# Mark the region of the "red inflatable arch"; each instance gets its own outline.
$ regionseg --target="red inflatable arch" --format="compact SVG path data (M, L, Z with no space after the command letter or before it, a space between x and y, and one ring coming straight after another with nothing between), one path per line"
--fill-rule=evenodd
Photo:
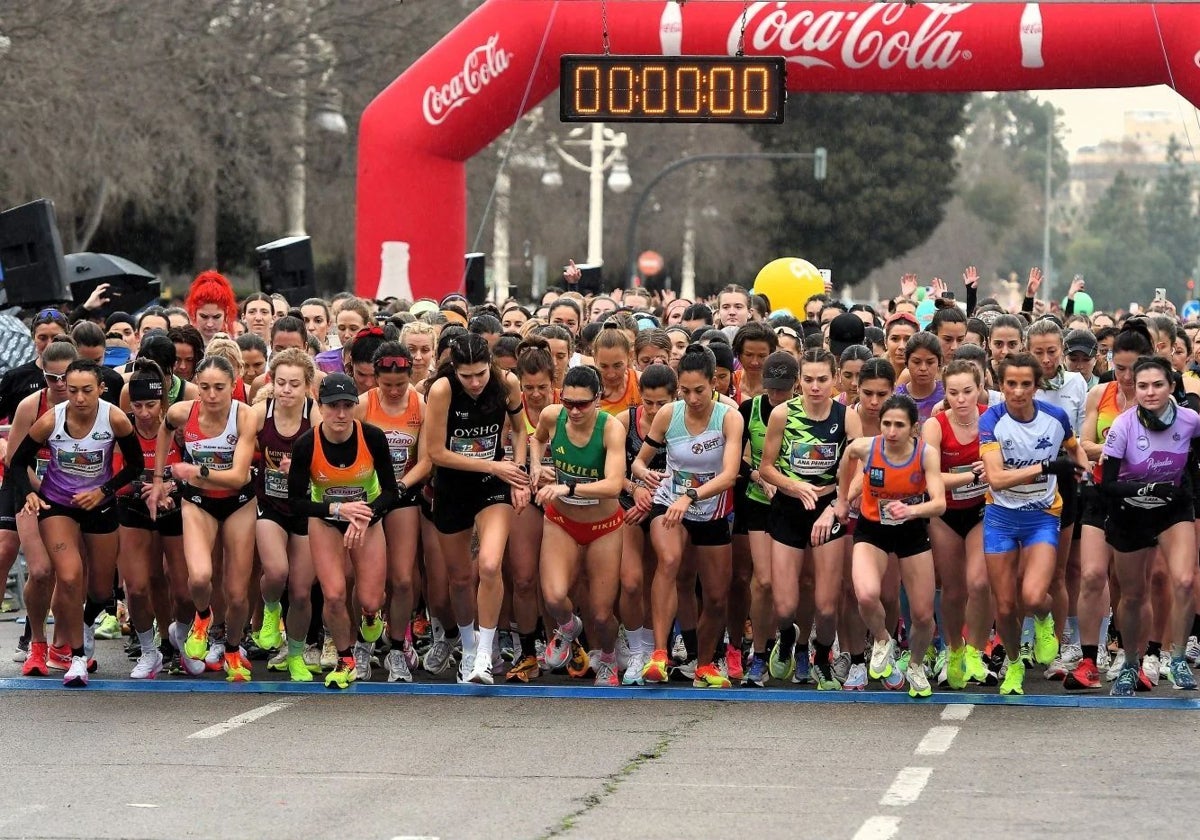
M747 9L745 53L787 57L789 89L797 91L866 92L946 92L1129 87L1168 83L1192 103L1200 104L1200 8L1186 4L1120 4L930 3L910 7L902 3L751 2ZM462 287L466 231L465 162L556 89L561 54L602 52L600 0L489 0L407 70L371 103L361 119L358 165L356 275L359 295L440 296ZM613 54L726 55L736 50L743 3L720 0L607 0L607 13Z

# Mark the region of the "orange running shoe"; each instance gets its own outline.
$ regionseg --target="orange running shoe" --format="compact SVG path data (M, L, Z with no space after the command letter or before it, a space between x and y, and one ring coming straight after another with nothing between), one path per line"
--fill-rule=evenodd
M207 656L209 645L208 635L212 620L211 611L207 618L196 614L185 642L183 652L191 659L204 660Z
M645 683L668 683L669 676L668 655L666 649L655 649L642 671L642 675Z
M694 675L693 686L697 688L731 688L731 681L721 673L715 663L710 663L705 665L697 667Z
M48 654L48 644L44 642L31 642L28 655L21 669L22 676L48 676L49 668L47 660Z
M226 680L230 682L249 682L252 678L250 664L241 653L240 648L234 648L232 652L227 652L224 657L224 669L226 673Z
M48 649L47 664L49 669L59 671L66 671L70 668L72 655L70 647L66 645L49 645ZM31 643L31 650L32 652L33 643Z
M572 641L571 646L571 654L566 667L567 672L570 677L579 679L586 678L592 671L591 663L589 654L578 641Z

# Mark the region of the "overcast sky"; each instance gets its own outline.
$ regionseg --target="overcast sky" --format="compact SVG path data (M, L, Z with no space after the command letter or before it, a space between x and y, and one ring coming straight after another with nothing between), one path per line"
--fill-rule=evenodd
M1065 140L1066 147L1072 154L1081 146L1094 145L1103 139L1119 139L1123 133L1124 111L1141 109L1169 111L1180 125L1178 134L1185 144L1185 158L1200 163L1200 124L1197 110L1165 84L1153 87L1139 88L1088 90L1058 90L1034 92L1035 96L1049 101L1064 112L1068 130ZM1189 136L1193 148L1188 152L1187 145Z

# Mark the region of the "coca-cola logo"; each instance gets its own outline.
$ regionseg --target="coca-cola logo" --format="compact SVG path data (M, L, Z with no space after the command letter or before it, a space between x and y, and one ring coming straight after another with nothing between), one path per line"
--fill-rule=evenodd
M452 112L469 101L509 67L514 54L497 47L500 33L495 33L482 45L471 51L464 61L461 71L441 86L429 85L423 97L423 115L428 123L435 126L443 123Z
M788 62L807 68L835 68L837 60L847 69L856 70L873 66L885 70L901 65L909 69L943 70L972 55L959 47L963 31L948 28L954 16L970 7L971 3L928 3L910 10L905 3L875 4L853 11L812 8L794 8L797 4L782 2L754 2L746 9L745 48L747 52L785 56ZM736 54L743 21L739 15L732 25L727 41L728 54ZM897 28L907 13L909 22L917 15L925 14L918 27Z

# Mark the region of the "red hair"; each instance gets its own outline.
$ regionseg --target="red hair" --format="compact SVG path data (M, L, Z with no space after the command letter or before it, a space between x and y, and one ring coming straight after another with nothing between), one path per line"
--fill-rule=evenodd
M237 317L236 297L228 280L216 270L208 270L199 274L192 283L185 301L185 308L192 321L196 321L198 309L204 305L214 304L221 308L225 315L225 327L230 330Z

